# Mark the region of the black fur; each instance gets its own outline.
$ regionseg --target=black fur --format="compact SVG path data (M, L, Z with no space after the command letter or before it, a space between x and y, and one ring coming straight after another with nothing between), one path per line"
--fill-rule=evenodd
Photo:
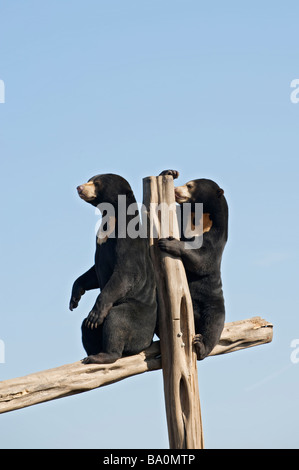
M194 344L198 360L204 359L212 350L219 340L224 326L225 310L221 276L221 263L223 251L228 237L228 206L222 190L216 183L208 179L198 179L190 182L190 197L188 201L194 207L194 203L203 203L203 213L208 213L212 222L212 227L203 236L203 242L201 247L196 249L186 249L185 239L182 235L181 240L169 239L160 239L158 243L161 250L173 255L181 257L185 268L193 304L196 335L194 339ZM176 179L179 173L173 170L166 170L160 175L171 175Z
M82 324L82 343L88 355L82 362L89 363L110 363L124 355L132 355L140 352L151 344L156 324L156 289L152 264L149 255L148 240L144 238L138 237L134 239L127 236L123 238L119 237L117 220L120 215L127 223L137 216L118 214L118 195L126 195L126 209L130 203L136 203L134 195L128 182L120 176L111 174L94 176L88 183L94 183L95 197L87 201L95 206L104 202L110 202L115 208L116 221L115 238L110 237L102 244L96 243L95 264L89 270L75 281L73 286L70 303L70 309L76 308L81 297L86 291L93 289L101 289L101 294L97 297L94 307ZM82 188L87 185L83 185L77 188L81 198L83 193Z

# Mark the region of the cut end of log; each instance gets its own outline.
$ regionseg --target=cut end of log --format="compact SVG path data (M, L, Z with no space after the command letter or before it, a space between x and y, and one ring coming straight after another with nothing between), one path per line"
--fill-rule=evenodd
M250 319L227 323L225 325L219 342L215 347L209 355L213 356L227 353L271 342L273 338L273 324L257 316Z

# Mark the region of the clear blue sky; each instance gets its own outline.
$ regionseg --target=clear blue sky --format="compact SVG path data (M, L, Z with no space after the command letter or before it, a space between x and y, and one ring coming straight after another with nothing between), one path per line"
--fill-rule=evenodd
M271 344L224 356L209 358L197 365L206 448L278 448L299 447L298 426L299 415L298 382L299 365L291 362L291 341L299 337L298 292L298 180L299 166L298 143L299 105L290 102L291 81L299 77L298 24L299 2L259 1L136 0L36 1L1 1L0 14L0 78L5 84L5 103L0 103L1 199L0 339L5 342L5 363L0 363L0 379L6 379L76 361L85 356L80 337L80 325L95 300L95 292L88 293L74 313L67 310L73 280L93 264L95 210L78 198L75 187L97 173L113 172L124 176L131 184L138 200L142 201L142 178L170 167L180 171L179 185L193 178L207 177L215 180L224 188L230 209L229 240L224 254L222 272L228 322L259 315L274 323L274 338ZM2 415L0 419L0 448L168 448L168 441L164 405L162 375L160 371L132 378L105 388Z

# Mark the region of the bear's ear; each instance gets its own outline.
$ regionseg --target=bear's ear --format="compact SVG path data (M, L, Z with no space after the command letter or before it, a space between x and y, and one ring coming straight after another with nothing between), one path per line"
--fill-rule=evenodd
M224 194L224 190L220 188L217 190L217 197L219 198Z

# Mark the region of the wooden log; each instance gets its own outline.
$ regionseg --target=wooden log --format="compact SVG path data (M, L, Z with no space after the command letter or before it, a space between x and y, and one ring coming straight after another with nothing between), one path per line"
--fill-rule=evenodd
M213 356L221 354L224 354L259 345L271 342L273 337L273 325L260 317L257 316L250 319L226 323L219 342L211 352L209 356Z
M52 400L84 392L122 380L128 377L150 371L161 369L160 342L156 341L148 349L137 355L120 359L113 364L101 365L93 364L85 365L80 361L55 368L35 373L22 377L0 381L0 414ZM273 333L273 325L257 316L253 318L226 324L218 344L210 354L210 356L228 353L271 342Z
M155 269L158 295L158 306L159 330L162 364L166 413L170 449L203 449L203 437L197 371L197 357L191 340L195 336L193 308L185 271L182 261L178 258L161 251L157 245L158 239L172 236L179 239L179 229L176 216L176 207L174 194L173 176L145 177L143 188L144 199L143 203L147 209L150 252ZM159 206L159 212L156 211Z
M84 364L80 361L55 368L35 373L19 378L7 380L0 382L0 413L14 410L55 399L83 392L90 390L119 381L132 375L137 375L146 371L160 369L161 365L160 350L158 342L154 342L151 347L137 355L122 358L111 364Z

